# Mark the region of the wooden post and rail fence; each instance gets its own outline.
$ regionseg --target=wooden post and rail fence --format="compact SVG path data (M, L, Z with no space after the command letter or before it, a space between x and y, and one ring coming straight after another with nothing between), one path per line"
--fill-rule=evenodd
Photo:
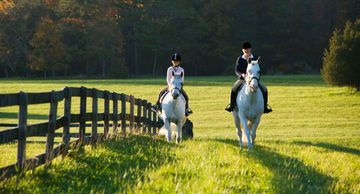
M27 93L23 92L11 94L0 94L0 107L19 106L18 119L18 123L16 127L0 131L0 144L4 144L17 141L17 162L13 164L0 168L0 179L8 178L12 176L35 168L43 164L48 164L55 158L61 155L65 156L70 148L74 146L81 146L89 144L95 145L98 141L109 137L111 126L115 136L119 134L125 137L127 133L133 133L135 129L136 133L157 134L157 129L161 124L156 114L150 110L151 104L146 100L134 98L134 96L95 89L67 87L60 91L55 91L39 93ZM28 105L33 105L36 104L50 104L49 118L48 122L28 125ZM26 138L35 136L41 136L46 137L46 144L45 152L32 158L26 158ZM72 101L72 97L80 97L80 114L71 114ZM57 117L58 103L64 100L64 116ZM62 135L62 141L59 146L54 147L54 139L56 135ZM87 98L92 98L92 111L87 113ZM100 113L98 111L99 104L97 99L103 99L104 112ZM77 134L70 134L70 127L78 126L79 130ZM86 126L91 126L91 134L85 134ZM63 130L62 134L55 133L55 131L62 128ZM103 133L98 133L98 127L103 127ZM71 141L70 137L75 135L77 138ZM112 112L110 112L110 101L112 101ZM91 124L85 124L88 120ZM127 113L127 102L129 109Z

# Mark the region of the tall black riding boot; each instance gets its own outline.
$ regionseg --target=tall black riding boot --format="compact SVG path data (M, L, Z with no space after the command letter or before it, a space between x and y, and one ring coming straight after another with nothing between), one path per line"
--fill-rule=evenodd
M236 97L236 93L232 91L231 92L231 96L230 103L225 109L226 111L231 112L233 111L235 105Z
M269 109L267 105L268 99L268 92L267 91L263 91L264 103L264 113L268 113L272 112L272 110L270 107Z

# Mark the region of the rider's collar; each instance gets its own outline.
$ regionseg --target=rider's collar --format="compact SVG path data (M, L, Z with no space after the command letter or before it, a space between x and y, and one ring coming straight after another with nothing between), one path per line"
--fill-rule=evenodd
M243 59L248 60L245 58L245 54L243 54L242 57ZM253 54L251 54L250 57L250 59L254 58Z

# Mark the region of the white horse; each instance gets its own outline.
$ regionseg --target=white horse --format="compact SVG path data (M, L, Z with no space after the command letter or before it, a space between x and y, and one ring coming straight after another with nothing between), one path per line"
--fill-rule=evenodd
M247 140L248 148L250 151L253 147L255 142L256 134L256 130L260 122L261 116L264 110L264 104L263 95L259 88L260 75L260 71L259 62L260 56L257 61L253 61L248 63L247 71L245 80L246 82L242 88L237 95L236 102L236 107L233 112L234 121L239 139L239 142L241 149L243 145L241 125L242 126Z
M171 84L169 88L169 92L165 96L163 100L161 105L162 109L161 113L159 113L160 118L162 118L164 125L159 132L160 135L165 135L168 142L171 142L172 134L171 123L176 124L176 130L175 134L176 138L176 143L180 143L182 136L182 128L186 120L185 111L185 104L186 102L184 96L181 94L183 73L178 75L173 72L172 77Z

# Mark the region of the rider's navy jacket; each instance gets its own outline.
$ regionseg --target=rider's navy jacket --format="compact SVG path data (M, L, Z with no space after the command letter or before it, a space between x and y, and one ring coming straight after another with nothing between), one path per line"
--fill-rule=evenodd
M238 75L240 80L241 79L244 80L243 76L242 75L242 74L246 74L247 67L248 63L246 59L245 59L241 56L239 56L236 62L235 71L236 75ZM251 55L253 56L249 59L252 60L250 61L257 60L258 57Z

